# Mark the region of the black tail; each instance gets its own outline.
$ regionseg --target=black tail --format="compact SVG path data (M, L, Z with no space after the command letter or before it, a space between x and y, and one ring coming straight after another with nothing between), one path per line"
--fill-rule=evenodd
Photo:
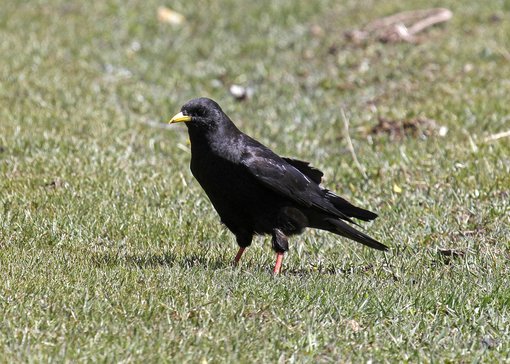
M326 191L326 198L340 211L347 216L356 218L365 221L370 221L375 219L378 215L372 212L355 206L346 200L336 195L330 191Z
M326 229L337 234L348 238L365 245L371 248L384 251L388 250L388 247L360 231L359 231L340 219L326 218L325 221L330 224L330 227Z

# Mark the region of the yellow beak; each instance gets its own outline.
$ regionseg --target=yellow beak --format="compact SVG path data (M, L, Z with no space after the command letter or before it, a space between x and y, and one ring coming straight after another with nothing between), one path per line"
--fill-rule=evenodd
M170 124L173 123L184 122L188 122L191 120L191 116L184 115L182 112L180 112L174 116L170 119L168 123Z

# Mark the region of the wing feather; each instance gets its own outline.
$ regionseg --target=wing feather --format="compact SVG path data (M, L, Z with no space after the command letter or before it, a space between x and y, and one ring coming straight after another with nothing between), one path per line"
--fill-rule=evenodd
M291 158L283 157L281 158L296 168L308 177L312 179L315 183L320 184L323 176L323 172L318 169L309 165L311 163L304 161Z
M262 145L254 140L249 138L242 156L241 162L245 169L255 177L259 182L288 199L305 207L312 207L347 221L354 223L349 217L337 209L326 197L327 190L323 189L311 178L303 173L297 168Z

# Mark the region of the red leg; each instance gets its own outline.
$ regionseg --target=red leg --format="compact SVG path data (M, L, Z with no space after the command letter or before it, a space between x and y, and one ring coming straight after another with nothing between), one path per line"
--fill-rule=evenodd
M240 260L242 255L243 255L245 248L241 247L238 252L236 256L235 255L234 264L237 265L238 265L238 264Z
M280 273L281 269L281 267L284 255L284 252L277 252L277 257L276 262L273 273L276 275Z

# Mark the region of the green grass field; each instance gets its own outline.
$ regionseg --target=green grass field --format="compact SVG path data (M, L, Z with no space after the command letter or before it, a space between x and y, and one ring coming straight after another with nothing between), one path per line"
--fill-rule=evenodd
M510 4L506 1L383 1L328 0L304 2L285 1L169 1L0 1L0 341L0 362L297 362L510 362L510 137L486 142L488 136L510 130ZM160 127L186 100L203 95L217 100L240 128L282 155L306 159L325 172L325 185L356 203L379 212L380 218L364 227L372 236L392 247L385 255L330 234L310 230L292 240L281 277L271 276L274 257L268 238L256 238L238 269L230 265L238 247L189 171L189 144L185 126ZM344 37L344 31L360 28L372 20L401 11L433 6L449 7L455 16L449 22L426 31L420 43L352 43ZM380 118L399 121L429 119L449 129L446 135L424 131L398 138L369 132ZM175 26L158 21L157 8L164 4L186 16L185 23ZM349 137L368 179L364 179L349 150L341 110L350 121ZM228 92L232 83L254 89L249 100L237 101ZM438 249L453 249L460 256L442 257Z

